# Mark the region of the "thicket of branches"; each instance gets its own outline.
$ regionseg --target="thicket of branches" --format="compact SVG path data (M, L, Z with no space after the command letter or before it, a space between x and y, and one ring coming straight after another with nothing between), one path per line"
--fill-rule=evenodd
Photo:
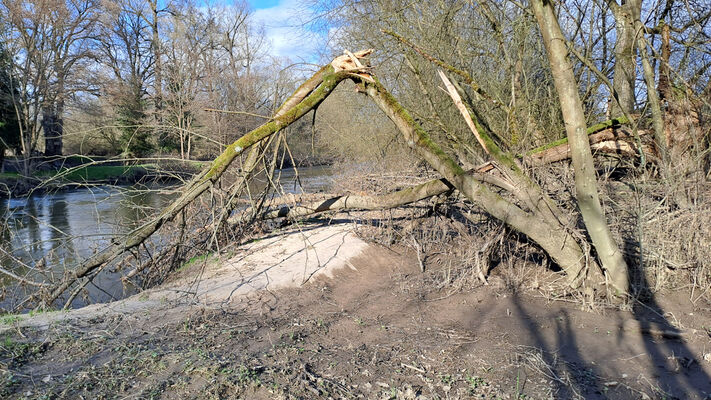
M668 215L684 216L667 223L677 232L690 215L703 231L709 227L697 216L708 215L708 201L704 194L709 172L709 104L711 93L710 14L702 2L572 1L556 3L534 0L527 4L506 0L477 2L323 1L311 4L322 12L322 22L339 34L333 41L340 48L374 48L378 51L347 52L324 66L287 97L280 90L267 100L259 90L261 103L230 103L249 91L223 92L209 103L247 114L209 114L216 118L245 118L223 130L215 125L205 129L222 144L220 156L182 188L180 197L140 227L70 271L58 283L32 283L41 288L33 299L51 305L58 299L70 300L107 265L122 260L125 254L134 251L135 271L153 273L177 266L196 249L214 250L242 237L253 222L277 217L292 220L328 210L393 208L438 195L453 195L497 221L520 240L540 251L564 272L567 287L624 297L635 292L634 277L655 261L664 268L693 270L693 282L709 282L710 273L702 262L703 250L680 263L659 249L646 250L649 236L654 247L670 239L644 232L643 227ZM436 179L379 195L341 195L315 201L269 200L282 192L276 184L258 195L250 194L246 184L260 168L273 175L287 152L287 128L316 108L316 138L340 141L332 146L345 155L355 153L368 160L385 159L389 149L411 148L410 154L438 173ZM185 158L192 152L191 132L206 123L187 105L198 90L193 75L207 74L215 61L208 54L230 54L211 48L197 56L161 47L161 55L152 61L140 58L118 68L118 93L138 116L117 107L118 128L126 142L140 143L150 125L124 122L148 118L141 93L153 92L154 130L165 144L172 138ZM634 221L637 231L609 226L623 207L607 205L596 171L612 166L627 174L631 194L639 197ZM173 243L157 255L140 255L146 240L160 230ZM175 32L190 31L184 46L194 50L211 39L192 40L210 30L192 30L198 22L171 24ZM224 79L232 62L228 55L224 70L215 71L215 85L244 81ZM613 156L594 164L592 150ZM156 53L159 41L148 41L147 58ZM156 33L140 16L126 21L146 25L145 32ZM279 82L280 76L275 72L255 82ZM550 167L550 163L570 158L572 166ZM145 86L139 91L128 90L134 78ZM249 71L249 57L240 66ZM629 242L644 250L629 250ZM182 43L178 33L172 46Z

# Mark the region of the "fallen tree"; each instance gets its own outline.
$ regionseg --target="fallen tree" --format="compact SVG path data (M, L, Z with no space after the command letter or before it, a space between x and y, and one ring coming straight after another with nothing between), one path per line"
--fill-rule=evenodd
M163 226L174 219L204 193L212 189L235 160L252 147L235 184L229 188L227 205L216 213L211 228L214 232L248 221L282 217L294 219L320 212L353 209L371 210L397 207L456 190L474 204L515 231L523 234L539 246L565 271L568 285L576 289L584 284L596 285L605 281L597 265L585 249L589 247L583 237L575 233L577 218L564 212L520 166L520 161L500 148L492 138L496 135L487 128L461 97L463 90L442 71L440 77L454 103L484 151L491 161L473 171L466 171L433 140L371 72L366 60L372 49L355 53L347 52L319 70L289 97L272 119L235 141L206 168L183 187L181 196L149 221L87 260L57 283L50 286L41 285L38 294L43 306L50 306L74 286L74 293L109 263L142 244ZM344 80L350 80L380 108L395 125L408 145L443 177L382 196L339 196L316 202L292 205L260 212L265 203L257 204L234 217L230 216L239 203L239 194L264 154L258 145L316 108ZM567 143L562 143L524 157L539 163L557 161L568 155ZM605 126L606 130L590 135L594 145L627 138L617 130Z

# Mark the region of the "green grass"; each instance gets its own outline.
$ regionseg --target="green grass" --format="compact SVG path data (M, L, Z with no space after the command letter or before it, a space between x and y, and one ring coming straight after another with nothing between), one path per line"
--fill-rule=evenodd
M37 174L37 176L46 177L55 177L63 180L76 182L93 181L101 181L115 179L122 177L130 177L140 173L148 168L154 167L151 165L147 164L145 165L123 166L108 166L98 165L69 169L65 169L58 171L45 171Z
M21 320L22 319L19 315L11 314L8 314L0 316L0 324L5 325L10 325Z
M207 253L205 254L193 257L189 260L176 269L176 273L187 269L199 263L201 263L207 260L212 254L213 253Z

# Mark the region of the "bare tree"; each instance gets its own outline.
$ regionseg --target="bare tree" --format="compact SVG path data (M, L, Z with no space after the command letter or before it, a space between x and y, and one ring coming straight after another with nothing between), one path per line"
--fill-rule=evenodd
M153 151L154 143L151 139L151 130L149 126L145 126L148 122L147 88L153 72L154 59L151 50L151 41L150 28L142 14L147 11L140 2L136 3L131 0L105 2L106 11L101 18L101 41L99 42L103 61L111 74L105 78L111 83L104 86L104 92L112 97L116 113L117 125L121 133L121 139L125 155L141 156Z
M543 39L546 48L556 88L558 93L571 151L571 157L575 174L576 198L588 232L596 249L604 270L608 273L613 287L621 294L626 294L629 289L627 265L619 248L612 236L599 200L597 181L592 155L586 131L586 124L582 106L578 92L578 85L573 74L572 68L567 56L568 51L552 3L546 0L535 0L530 3L538 21Z
M22 145L26 161L38 147L40 132L44 131L44 151L47 156L62 155L63 117L67 97L86 88L83 78L85 70L83 65L92 55L92 44L95 33L96 12L98 4L92 0L70 0L58 2L40 2L20 0L3 2L4 8L8 15L7 41L10 45L15 56L15 80L14 85L18 91L16 102L17 111L22 122ZM25 174L29 173L30 163L25 161Z

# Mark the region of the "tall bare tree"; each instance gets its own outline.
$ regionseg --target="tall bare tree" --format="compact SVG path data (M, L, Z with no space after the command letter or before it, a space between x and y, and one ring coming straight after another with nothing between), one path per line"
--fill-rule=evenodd
M611 283L620 294L628 293L629 280L627 266L619 247L612 236L599 199L597 180L590 146L586 130L586 124L582 104L579 97L577 83L567 56L568 52L565 39L559 25L553 4L548 0L534 0L530 3L536 16L547 52L556 89L558 93L566 129L575 176L576 199L588 231L604 269L609 275Z

